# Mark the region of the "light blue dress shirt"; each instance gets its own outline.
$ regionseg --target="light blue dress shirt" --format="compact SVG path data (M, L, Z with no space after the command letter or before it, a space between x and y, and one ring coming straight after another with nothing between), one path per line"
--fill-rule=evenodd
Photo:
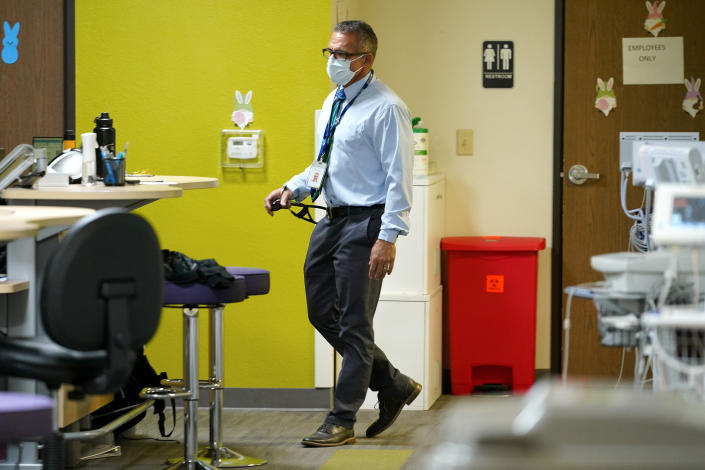
M327 175L322 194L328 207L347 206L371 206L377 204L385 204L379 239L394 243L398 235L408 235L412 192L413 137L410 113L403 101L391 90L374 76L368 87L364 89L342 118L334 134ZM295 200L301 201L310 195L310 188L306 185L310 167L286 182L285 186L293 192ZM324 101L316 129L316 140L319 147L329 118L335 94L334 89ZM346 98L342 105L341 111L362 88L368 77L366 76L344 89Z

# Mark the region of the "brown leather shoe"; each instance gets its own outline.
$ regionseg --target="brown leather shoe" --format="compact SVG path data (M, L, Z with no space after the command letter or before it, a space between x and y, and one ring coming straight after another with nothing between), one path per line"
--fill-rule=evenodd
M301 442L304 446L320 447L340 446L349 443L355 443L354 429L329 423L323 423L314 434L304 437Z
M405 404L408 405L412 403L420 393L422 389L422 385L416 382L412 379L410 379L405 393L400 394L396 394L392 396L384 396L380 393L379 407L380 413L379 418L368 427L366 431L366 437L371 438L383 432L393 424L401 412Z

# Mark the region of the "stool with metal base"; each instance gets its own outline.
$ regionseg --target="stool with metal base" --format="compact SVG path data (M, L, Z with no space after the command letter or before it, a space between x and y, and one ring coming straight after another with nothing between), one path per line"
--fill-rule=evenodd
M142 395L151 398L184 398L185 415L184 422L184 456L168 460L173 464L169 469L187 468L192 469L207 469L227 467L250 467L266 464L265 460L245 456L223 446L222 441L223 345L223 326L222 314L225 304L239 302L245 299L249 293L255 294L268 292L269 284L269 275L268 271L245 268L226 268L236 278L233 286L224 289L211 287L201 283L177 284L167 281L165 287L165 305L182 305L184 314L184 380L166 380L161 383L167 387L156 387L145 389ZM210 308L210 336L209 380L199 382L198 373L197 316L199 308ZM210 390L210 427L209 446L197 452L197 438L196 417L199 387ZM266 276L266 290L262 285L261 279ZM238 270L247 275L237 275Z
M210 427L209 446L198 451L198 459L211 465L220 468L254 467L266 464L266 460L246 456L223 446L222 436L223 432L222 423L224 365L223 354L223 314L224 305L220 304L210 309L209 336L209 363L210 371L209 380L202 384L202 388L210 389L209 418ZM255 268L239 267L227 267L228 272L237 278L245 277L247 295L263 295L269 293L269 271Z
M184 398L184 456L169 460L172 464L169 469L211 469L216 468L196 459L198 438L197 433L197 413L199 394L198 365L198 319L199 307L225 302L238 302L246 299L246 285L243 277L237 277L230 287L215 289L200 283L178 284L169 281L165 281L164 298L165 306L177 306L183 310L183 361L184 379L163 381L161 387L152 387L144 389L140 395L145 398L161 399L170 398Z

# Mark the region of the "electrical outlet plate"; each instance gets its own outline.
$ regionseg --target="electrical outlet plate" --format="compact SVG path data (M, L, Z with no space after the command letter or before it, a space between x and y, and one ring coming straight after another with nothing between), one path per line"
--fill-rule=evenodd
M224 168L264 168L264 138L262 130L223 129L221 133L220 151L221 155L221 166Z
M464 156L472 156L474 149L474 131L471 129L457 129L456 134L456 154Z

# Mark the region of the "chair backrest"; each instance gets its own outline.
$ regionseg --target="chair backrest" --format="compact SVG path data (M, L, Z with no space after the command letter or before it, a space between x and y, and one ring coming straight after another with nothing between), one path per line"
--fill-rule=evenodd
M50 338L65 348L80 351L107 351L107 364L104 374L82 387L88 393L106 392L118 388L131 372L136 351L152 337L158 326L163 300L163 262L157 237L148 222L140 216L118 209L105 209L83 219L68 231L46 269L41 290L41 309L44 328Z

